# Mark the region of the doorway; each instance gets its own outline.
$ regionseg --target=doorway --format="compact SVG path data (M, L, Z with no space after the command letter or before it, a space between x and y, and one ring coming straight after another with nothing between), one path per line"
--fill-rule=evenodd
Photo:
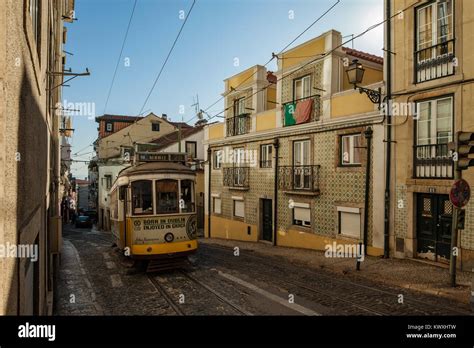
M423 258L438 262L449 263L451 243L451 231L453 207L448 195L426 194L417 194L416 222L417 248L417 256Z

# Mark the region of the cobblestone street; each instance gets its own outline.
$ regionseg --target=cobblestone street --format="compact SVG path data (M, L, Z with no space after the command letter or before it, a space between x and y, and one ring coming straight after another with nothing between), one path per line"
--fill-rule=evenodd
M109 233L85 229L76 229L69 226L64 226L64 244L55 310L56 315L277 315L470 315L469 306L461 302L388 285L377 281L357 277L352 274L336 273L327 269L307 267L283 256L268 255L239 247L237 257L235 249L225 243L202 241L197 253L189 258L190 262L186 268L164 273L146 274L143 269L132 267L132 263L113 248Z

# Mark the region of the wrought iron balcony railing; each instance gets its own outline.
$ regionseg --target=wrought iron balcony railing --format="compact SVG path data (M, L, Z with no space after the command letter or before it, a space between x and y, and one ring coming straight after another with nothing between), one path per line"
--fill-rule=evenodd
M415 79L417 83L427 81L446 76L453 75L455 72L455 65L454 61L455 57L454 52L455 44L455 40L454 39L426 48L419 50L415 52Z
M298 191L319 192L319 173L320 165L306 165L302 166L279 166L278 171L278 186L281 190L292 191Z
M246 113L247 114L236 115L238 116L228 117L226 120L226 128L227 130L226 135L228 136L232 136L244 134L248 133L250 130L251 121L250 114Z
M223 186L229 187L240 188L249 188L249 167L239 166L239 167L236 166L232 167L223 167Z
M448 179L453 178L453 172L454 164L450 150L448 148L448 144L437 144L433 145L418 145L414 146L414 178L431 178Z

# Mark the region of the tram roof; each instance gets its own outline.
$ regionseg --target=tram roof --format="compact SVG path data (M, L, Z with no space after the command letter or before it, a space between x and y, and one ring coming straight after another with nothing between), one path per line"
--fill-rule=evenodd
M119 173L119 176L128 176L138 174L144 174L163 173L168 172L188 174L195 174L195 172L189 167L180 163L172 162L149 162L145 163L142 163L125 169Z

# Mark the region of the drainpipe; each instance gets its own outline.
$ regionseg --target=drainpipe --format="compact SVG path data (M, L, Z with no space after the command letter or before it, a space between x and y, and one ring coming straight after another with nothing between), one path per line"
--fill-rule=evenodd
M275 158L274 191L274 220L273 241L273 246L277 246L277 242L278 220L278 177L279 155L279 140L280 139L276 138L273 143L275 150Z
M371 160L371 151L373 131L371 127L368 127L364 133L365 134L367 150L367 156L365 186L365 192L364 215L364 228L363 235L364 251L367 256L368 234L368 214L369 208L370 186L370 182Z
M208 238L211 238L211 176L212 168L211 157L212 151L210 146L209 146L207 151L208 167L209 168L208 173L209 171L208 178Z
M384 224L384 258L388 258L390 249L389 243L390 223L390 195L391 173L391 148L392 144L391 133L391 83L391 70L392 66L391 59L392 52L391 37L391 0L386 0L386 12L387 24L386 37L386 67L386 98L388 105L386 108L387 135L386 144L386 167L385 190Z

